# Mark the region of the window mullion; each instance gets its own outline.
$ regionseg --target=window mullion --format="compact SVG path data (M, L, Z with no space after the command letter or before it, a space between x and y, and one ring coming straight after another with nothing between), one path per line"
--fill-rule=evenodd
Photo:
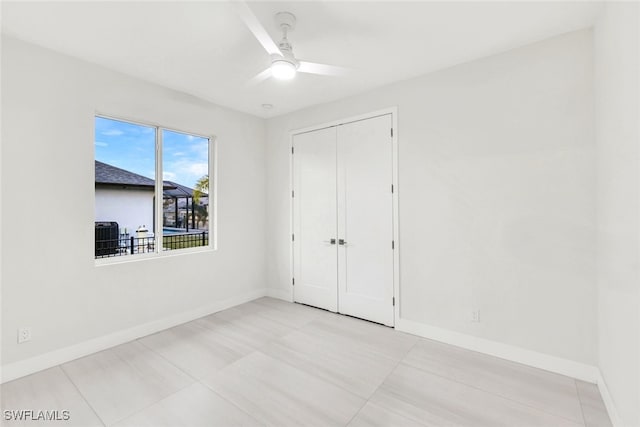
M162 139L162 128L156 126L156 169L155 202L155 224L156 226L154 231L155 247L155 253L162 253L163 243L163 232L162 234L163 227L163 191L164 187L163 178Z

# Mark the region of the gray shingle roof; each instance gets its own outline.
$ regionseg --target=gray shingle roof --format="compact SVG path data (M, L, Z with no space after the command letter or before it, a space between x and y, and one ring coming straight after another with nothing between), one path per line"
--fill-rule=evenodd
M192 197L195 190L186 186L170 181L164 181L165 188L164 195L174 197ZM171 189L167 189L167 186L173 187ZM203 194L203 197L207 195Z
M143 187L151 189L155 188L155 181L151 179L135 173L105 163L95 160L95 185L102 185L116 186ZM170 181L163 181L164 195L172 197L192 197L195 190L186 186Z
M96 160L95 163L95 184L119 185L141 187L148 187L153 188L155 184L154 180L134 173Z

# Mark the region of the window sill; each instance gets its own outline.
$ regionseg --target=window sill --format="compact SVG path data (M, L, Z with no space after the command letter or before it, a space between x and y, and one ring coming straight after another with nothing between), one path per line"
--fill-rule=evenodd
M163 259L169 257L181 256L200 253L214 252L218 250L212 245L207 246L202 246L198 247L164 251L159 253L149 253L130 255L124 255L105 258L94 259L95 266L98 267L142 261L157 259Z

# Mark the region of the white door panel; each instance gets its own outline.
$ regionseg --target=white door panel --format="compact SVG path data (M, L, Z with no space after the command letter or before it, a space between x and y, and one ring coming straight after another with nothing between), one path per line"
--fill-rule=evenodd
M338 246L338 312L393 326L393 251L392 247L393 233L393 203L391 186L393 181L392 157L393 149L391 131L392 123L391 114L338 126L337 130L338 152L338 179L337 183L338 205L338 237L347 243Z
M294 301L337 312L337 245L329 242L337 237L336 174L336 128L325 128L317 131L295 135L292 142L295 150L293 165L294 189L293 207L294 229L293 251L294 271Z

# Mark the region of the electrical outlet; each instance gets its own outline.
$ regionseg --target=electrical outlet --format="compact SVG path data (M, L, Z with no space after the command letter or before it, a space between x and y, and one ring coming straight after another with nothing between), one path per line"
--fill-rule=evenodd
M480 310L478 309L472 311L472 315L471 319L472 323L480 323Z
M31 328L29 327L23 327L18 329L18 344L23 343L31 340L32 337L31 332Z

